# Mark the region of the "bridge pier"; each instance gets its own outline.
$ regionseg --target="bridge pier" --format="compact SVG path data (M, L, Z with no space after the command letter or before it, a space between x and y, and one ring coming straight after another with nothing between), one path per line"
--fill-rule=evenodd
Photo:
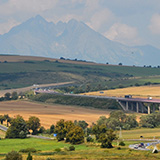
M140 103L136 102L136 112L139 113L139 104Z
M150 105L148 103L148 114L151 114Z
M128 103L130 102L126 101L126 110L127 112L129 108L127 107L129 107Z

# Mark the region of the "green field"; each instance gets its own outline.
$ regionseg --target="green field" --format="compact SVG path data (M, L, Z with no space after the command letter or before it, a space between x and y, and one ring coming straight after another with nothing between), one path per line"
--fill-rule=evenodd
M13 150L18 151L21 149L31 148L35 148L38 152L32 154L35 160L46 160L47 157L51 157L57 159L120 159L129 159L133 160L138 159L138 160L143 159L148 159L146 160L154 159L152 160L160 159L160 154L152 154L151 151L143 151L129 150L128 145L142 142L140 141L129 141L125 140L123 141L127 144L123 148L122 146L120 150L117 149L117 141L113 142L114 148L112 149L104 149L100 148L99 143L86 143L79 145L75 145L76 151L67 151L63 149L68 146L69 148L70 144L62 142L58 142L55 140L45 140L32 138L28 138L26 139L4 139L0 140L0 159L4 159L4 154ZM154 138L159 138L159 136L160 128L151 129L147 129L141 128L143 129L138 129L126 131L122 131L122 137L125 139L139 139L139 136L142 135L146 138L150 138L152 139L155 135L156 137ZM62 152L56 153L55 151L56 148L61 148ZM27 154L23 154L24 159L26 159ZM117 131L117 136L119 133L119 131Z
M159 139L160 139L160 128L153 128L155 129L149 128L140 128L142 129L127 130L122 132L122 135L124 139L139 139L141 135L142 137L143 135L144 139L152 139L154 138Z
M98 65L93 63L79 64L74 61L69 63L64 61L65 62L49 61L26 61L22 62L16 62L0 63L0 89L16 88L29 86L35 84L45 84L50 83L70 81L74 81L78 84L91 84L92 87L99 84L103 87L107 86L108 88L117 87L122 84L125 87L132 85L138 84L143 85L147 82L156 83L160 83L160 68L148 68L144 67L124 66L102 65Z

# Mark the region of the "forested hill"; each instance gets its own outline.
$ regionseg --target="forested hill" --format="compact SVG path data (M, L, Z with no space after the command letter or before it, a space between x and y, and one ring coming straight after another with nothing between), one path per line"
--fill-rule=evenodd
M0 56L0 89L18 88L28 86L35 84L46 84L51 83L71 81L75 81L75 85L77 85L82 88L88 86L99 90L102 89L114 88L121 87L125 87L133 85L139 85L156 84L160 83L160 68L156 67L155 69L150 66L146 67L139 67L131 66L99 64L89 62L85 62L74 60L75 61L68 60L50 59L37 57L37 59L34 57L28 57L14 56L15 60L11 59L10 56ZM15 62L17 58L18 62Z

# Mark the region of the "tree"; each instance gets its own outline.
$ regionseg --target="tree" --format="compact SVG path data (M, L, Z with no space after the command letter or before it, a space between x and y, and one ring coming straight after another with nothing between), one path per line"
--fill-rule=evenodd
M99 140L100 134L105 133L106 133L107 129L106 125L102 124L104 125L94 125L92 128L93 135L94 133L96 137L96 140L100 141Z
M64 129L66 133L65 132L66 142L70 142L69 136L68 138L66 135L66 134L70 132L75 126L73 122L71 121L67 121L66 120Z
M75 119L74 123L75 125L80 126L83 130L87 128L88 124L88 122L87 124L84 120L80 121L76 121Z
M4 96L5 100L10 100L11 95L8 91L7 94L6 92Z
M12 95L11 95L13 100L17 100L18 99L18 95L17 92L13 92Z
M5 120L7 120L7 126L8 128L10 121L11 123L12 118L8 116L10 115L7 114L5 115L4 116Z
M112 111L110 114L110 118L115 118L119 120L121 122L125 122L126 116L126 114L122 111Z
M112 144L113 140L117 139L116 135L112 129L110 129L105 133L101 133L99 139L101 143L101 148L113 148Z
M55 127L54 125L51 125L50 130L50 134L54 133Z
M60 119L62 120L58 121L55 127L55 133L58 135L56 137L58 141L60 141L64 140L66 134L65 123L64 119Z
M140 117L140 125L141 127L152 128L156 127L160 125L160 113L151 113L153 114L145 115Z
M31 133L34 135L38 133L38 130L41 124L40 123L40 119L38 117L32 116L31 116L27 122L28 129L30 130L30 128L33 132Z
M5 117L2 115L0 115L0 121L2 125L5 120Z
M107 125L107 118L104 116L100 116L100 117L97 121L97 125L102 125L103 124Z
M27 125L25 121L21 116L17 116L16 118L12 119L11 124L6 133L6 138L26 138L28 132L27 127Z
M78 126L75 126L67 133L66 138L67 139L68 139L70 143L75 144L80 144L84 142L84 133L82 128Z
M44 127L42 125L39 129L38 133L44 133L46 131Z
M22 155L15 151L10 151L12 152L7 153L5 160L22 160Z

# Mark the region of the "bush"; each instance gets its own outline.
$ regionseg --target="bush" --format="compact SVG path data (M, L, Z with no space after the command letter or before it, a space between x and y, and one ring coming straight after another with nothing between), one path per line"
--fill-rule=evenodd
M119 144L121 146L125 146L125 144L122 140Z
M64 149L65 151L69 151L69 148L65 146Z
M60 152L62 150L60 148L56 148L55 150L56 152Z
M121 150L121 147L117 147L117 150Z
M6 156L5 160L22 160L22 155L15 151L10 151L12 152L9 152Z
M88 136L86 140L88 141L86 142L94 142L94 139L93 138L89 136L89 138Z
M73 146L69 146L69 151L75 151L75 147Z
M37 152L38 151L34 148L25 148L27 149L22 149L18 151L24 153L30 153L28 152L33 153Z

